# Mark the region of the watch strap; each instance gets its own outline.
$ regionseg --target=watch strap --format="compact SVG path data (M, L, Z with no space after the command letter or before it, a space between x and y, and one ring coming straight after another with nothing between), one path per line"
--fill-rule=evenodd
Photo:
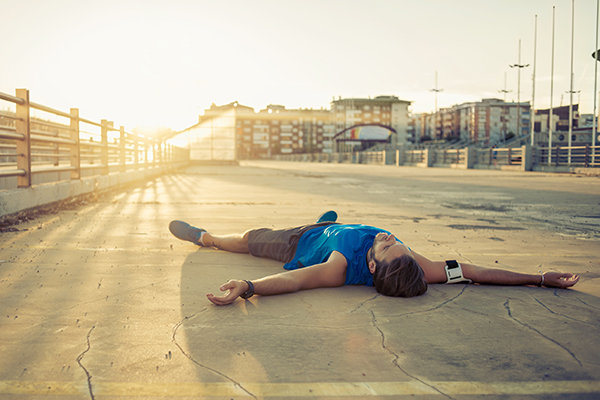
M240 295L241 298L246 300L247 299L248 299L254 295L254 286L251 281L247 280L243 280L248 284L248 290Z

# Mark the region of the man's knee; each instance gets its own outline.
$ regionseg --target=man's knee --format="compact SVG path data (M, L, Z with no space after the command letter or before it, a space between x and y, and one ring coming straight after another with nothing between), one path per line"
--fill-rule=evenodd
M246 246L247 248L248 244L250 233L252 230L247 230L247 231L243 233L242 238L242 244Z

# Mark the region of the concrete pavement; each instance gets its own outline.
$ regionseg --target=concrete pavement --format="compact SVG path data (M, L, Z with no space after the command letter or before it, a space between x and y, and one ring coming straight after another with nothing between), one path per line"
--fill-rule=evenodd
M43 215L0 235L0 398L180 398L409 398L556 398L591 399L600 397L600 283L600 204L600 178L537 173L252 161L238 166L195 166L101 198L97 201ZM450 259L532 273L540 269L573 272L583 277L573 290L465 285L431 285L426 295L411 299L385 298L366 286L321 289L271 297L257 297L225 307L212 306L204 297L229 279L253 279L282 271L280 262L200 248L173 238L166 227L171 219L183 219L217 233L242 232L253 227L283 227L311 222L326 209L336 209L342 222L371 224L391 231L412 248L433 259Z

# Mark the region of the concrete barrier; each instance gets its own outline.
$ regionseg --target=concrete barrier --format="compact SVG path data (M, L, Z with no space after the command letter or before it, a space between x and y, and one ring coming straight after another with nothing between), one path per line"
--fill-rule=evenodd
M144 170L137 170L120 173L83 178L79 180L72 180L34 185L28 188L23 188L10 190L0 191L0 217L2 217L29 209L33 209L69 199L73 199L83 195L91 194L98 191L102 191L119 187L138 181L146 180L164 173L169 169L166 167L157 167Z

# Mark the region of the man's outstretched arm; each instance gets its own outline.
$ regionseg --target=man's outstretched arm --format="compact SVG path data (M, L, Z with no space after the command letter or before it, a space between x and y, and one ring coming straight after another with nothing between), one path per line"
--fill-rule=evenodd
M347 262L345 258L341 253L334 251L326 262L312 266L289 271L255 280L251 280L254 286L254 293L260 295L272 295L296 292L296 291L323 287L334 287L341 286L345 283ZM242 280L231 280L220 287L220 291L225 292L222 296L215 296L211 293L206 296L211 302L217 305L225 305L230 304L234 301L242 294L248 290L248 284Z
M481 267L473 264L461 263L464 277L470 279L475 283L494 285L540 285L542 282L542 274L525 274L501 269ZM447 279L444 267L446 265L445 261L432 261L412 250L412 254L424 271L426 283L445 283ZM543 274L543 285L548 287L567 288L576 284L579 280L579 276L574 274L549 271Z

